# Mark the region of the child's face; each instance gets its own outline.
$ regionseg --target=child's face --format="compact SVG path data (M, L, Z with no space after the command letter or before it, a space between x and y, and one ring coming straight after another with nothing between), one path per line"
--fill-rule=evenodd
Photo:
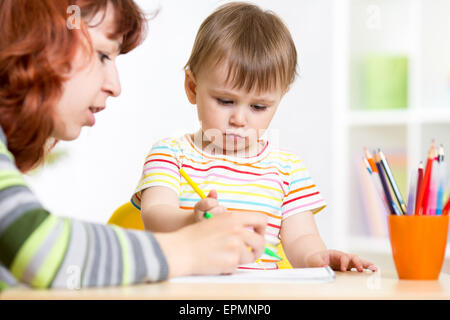
M197 105L199 119L201 123L203 135L203 147L213 144L215 149L223 154L236 154L253 150L258 146L257 141L268 127L275 113L285 91L279 88L263 92L258 92L254 90L247 92L244 88L240 89L233 88L232 84L226 82L227 64L222 64L214 68L205 66L195 77L190 70L186 71L185 87L188 98L191 103Z

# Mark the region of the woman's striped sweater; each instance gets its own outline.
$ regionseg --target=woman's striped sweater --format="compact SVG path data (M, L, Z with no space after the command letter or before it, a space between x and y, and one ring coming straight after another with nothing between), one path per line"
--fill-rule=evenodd
M28 286L40 288L58 288L77 289L82 287L122 285L148 281L158 281L166 279L168 275L168 265L159 245L151 232L127 230L118 227L89 223L54 215L45 210L26 184L23 177L15 165L13 154L8 151L6 138L0 126L0 290L20 283Z

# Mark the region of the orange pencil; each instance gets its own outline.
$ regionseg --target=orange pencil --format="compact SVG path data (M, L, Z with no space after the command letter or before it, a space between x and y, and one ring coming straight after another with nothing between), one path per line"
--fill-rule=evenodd
M435 154L434 141L432 141L432 144L429 150L427 162L424 176L420 190L420 192L418 195L418 200L415 212L415 215L421 215L419 214L426 215L426 207L428 203L429 188L431 176L432 164L435 158Z
M370 167L373 173L378 171L374 160L372 156L369 151L368 151L366 147L364 147L365 154L368 162L369 162Z

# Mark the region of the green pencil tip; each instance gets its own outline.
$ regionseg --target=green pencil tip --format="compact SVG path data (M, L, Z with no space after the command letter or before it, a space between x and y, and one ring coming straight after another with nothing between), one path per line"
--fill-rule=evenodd
M281 257L280 257L275 253L271 250L267 248L265 248L265 253L270 256L274 257L280 260L282 260Z
M207 219L209 219L213 217L214 216L210 213L206 211L204 214L204 217Z

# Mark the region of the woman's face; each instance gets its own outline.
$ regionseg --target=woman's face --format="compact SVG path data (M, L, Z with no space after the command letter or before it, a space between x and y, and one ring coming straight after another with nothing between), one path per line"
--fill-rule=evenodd
M99 24L103 16L103 12L97 13L89 24L96 27L88 28L89 33L92 41L93 55L90 59L86 59L84 50L79 50L74 61L72 70L67 80L63 85L63 90L62 95L57 104L56 111L55 127L52 135L55 139L62 140L74 140L80 135L82 126L93 126L95 123L95 113L103 110L106 106L106 101L109 96L117 97L121 93L121 88L115 61L120 51L121 39L112 40L107 37L108 33L114 28L114 9L108 4L103 21Z

